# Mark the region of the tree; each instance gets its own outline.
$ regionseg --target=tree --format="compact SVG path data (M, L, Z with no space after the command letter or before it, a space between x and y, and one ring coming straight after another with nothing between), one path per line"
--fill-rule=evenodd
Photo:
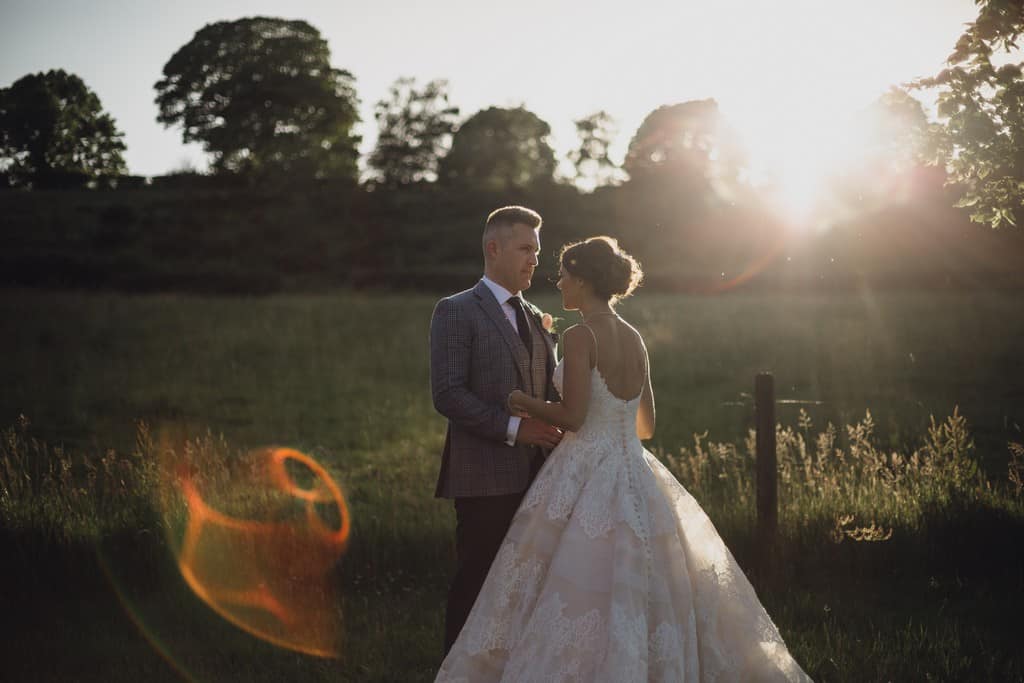
M461 125L453 136L451 149L441 162L440 174L443 181L470 187L500 191L552 181L555 168L555 155L547 139L550 134L550 126L534 114L522 107L512 108L491 107L476 113Z
M907 201L915 190L919 191L921 179L934 174L922 172L928 154L927 137L928 122L923 105L902 88L892 87L861 112L858 120L860 124L847 142L850 148L857 150L856 158L847 162L843 171L830 179L836 197L859 210L874 210L891 203Z
M113 118L104 112L99 97L87 87L79 76L60 70L52 70L45 73L26 75L7 88L0 90L0 164L15 185L41 186L114 177L125 171L123 133L118 131Z
M617 128L614 120L609 114L602 110L574 122L580 142L579 146L569 153L569 158L575 167L577 184L584 188L592 190L600 186L613 184L621 179L621 170L609 157L609 148L617 133Z
M623 168L634 182L671 186L681 191L713 193L719 184L735 182L743 160L721 118L717 103L714 98L658 107L646 117L630 142Z
M902 88L892 87L875 101L865 112L865 120L867 131L865 142L870 156L886 159L894 168L903 169L917 164L926 153L927 143L926 136L928 121L922 103Z
M440 159L448 148L457 123L458 108L449 105L447 80L432 80L418 90L414 78L400 78L392 85L387 98L376 103L375 118L380 129L376 146L368 161L380 184L391 187L406 185L424 180L431 181L436 180Z
M1024 81L1021 63L993 64L993 56L1000 52L1004 57L1017 47L1016 41L1024 31L1024 4L1019 0L975 0L980 9L977 19L967 26L947 61L949 67L933 77L920 79L910 85L919 88L938 88L937 111L940 121L929 130L935 149L933 161L946 167L949 183L959 185L963 190L957 206L970 208L972 221L998 227L1005 222L1016 225L1024 216L1021 209L1024 204Z
M163 78L155 84L159 109L158 121L166 126L181 125L185 142L200 142L213 157L212 171L244 174L255 179L271 177L328 178L355 178L358 138L350 131L359 118L352 74L331 67L329 50L319 31L303 21L256 17L208 24L172 56L163 69Z

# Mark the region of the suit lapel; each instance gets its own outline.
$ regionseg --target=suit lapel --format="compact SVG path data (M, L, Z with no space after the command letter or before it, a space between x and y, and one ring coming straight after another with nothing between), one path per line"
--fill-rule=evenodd
M547 331L543 331L542 336L545 341L546 354L547 358L546 377L546 385L551 385L553 373L557 363L555 352L555 341L549 334Z
M534 386L540 397L546 398L546 385L550 383L552 374L555 366L554 342L548 332L542 328L539 321L533 312L531 303L527 310L527 319L531 327L533 342L533 368L536 372L534 376Z
M491 291L481 280L475 287L473 291L481 308L492 321L510 349L514 359L522 381L525 387L529 388L532 383L529 353Z
M555 342L550 333L541 328L539 332L544 342L544 348L547 356L549 368L549 376L552 371L556 362L555 355ZM535 326L536 330L539 326Z

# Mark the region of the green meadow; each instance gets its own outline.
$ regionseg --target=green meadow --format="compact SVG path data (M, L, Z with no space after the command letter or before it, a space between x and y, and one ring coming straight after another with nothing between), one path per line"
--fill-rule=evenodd
M454 560L452 505L432 497L445 428L429 397L427 331L435 295L349 293L251 298L6 291L0 294L3 328L0 406L0 518L13 606L23 617L5 644L12 680L285 680L430 681L440 659L445 590ZM1024 658L1018 644L1024 599L1024 454L1010 445L1024 442L1024 374L1019 342L1024 332L1018 292L949 289L796 293L735 292L700 296L641 291L620 308L647 338L658 410L658 434L649 444L704 506L755 585L799 662L818 681L915 680L1024 680ZM169 542L177 521L162 515L159 459L166 449L190 454L201 476L230 487L230 474L250 451L274 444L299 449L326 467L344 491L353 518L351 541L334 574L345 627L341 658L324 660L273 647L226 623L193 595L179 576ZM755 563L751 393L757 372L775 373L780 471L780 523L770 568ZM534 301L572 324L549 290ZM241 507L258 512L265 498L254 490Z

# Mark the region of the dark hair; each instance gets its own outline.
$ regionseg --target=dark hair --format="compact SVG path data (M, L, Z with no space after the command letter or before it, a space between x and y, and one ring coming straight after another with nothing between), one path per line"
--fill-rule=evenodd
M603 299L615 302L630 295L641 282L643 277L641 266L633 257L621 249L616 239L605 236L596 236L583 241L565 245L560 253L560 263L569 274L580 278L591 285L595 294Z
M522 206L506 206L490 212L485 224L485 232L493 227L506 226L510 227L517 224L523 224L535 230L540 230L542 223L542 218L537 212Z

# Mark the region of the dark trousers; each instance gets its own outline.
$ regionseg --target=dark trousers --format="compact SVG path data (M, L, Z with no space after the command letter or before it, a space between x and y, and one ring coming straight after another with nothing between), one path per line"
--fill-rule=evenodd
M449 589L446 613L444 651L446 656L462 629L515 514L526 492L494 496L456 498L454 502L457 523L456 532L457 569ZM531 471L531 482L543 461L538 456Z

